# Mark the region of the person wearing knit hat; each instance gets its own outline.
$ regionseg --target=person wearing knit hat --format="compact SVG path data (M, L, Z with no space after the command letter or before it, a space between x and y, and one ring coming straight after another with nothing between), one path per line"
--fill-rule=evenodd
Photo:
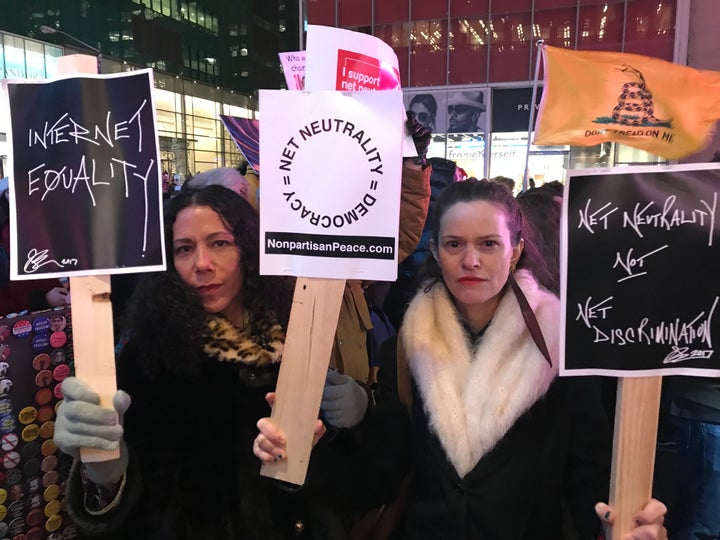
M484 102L484 95L482 91L474 91L472 92L458 92L449 96L448 101L448 132L453 133L471 133L482 131L478 126L478 121L481 115L486 109Z

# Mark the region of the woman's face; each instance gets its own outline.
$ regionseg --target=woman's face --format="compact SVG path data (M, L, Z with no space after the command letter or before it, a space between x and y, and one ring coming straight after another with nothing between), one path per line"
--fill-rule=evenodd
M434 131L434 127L435 117L430 112L423 104L419 102L414 102L411 106L409 110L423 127Z
M432 244L432 251L441 269L443 278L460 312L474 328L476 322L479 329L492 319L511 268L518 260L522 251L522 243L513 247L505 210L502 206L485 201L468 202L459 202L449 207L441 219L437 245Z
M221 313L237 326L242 327L243 319L242 287L243 281L243 273L240 250L235 243L235 238L218 214L209 206L191 206L179 211L173 226L173 256L175 268L183 281L196 290L199 295L205 310L209 313Z

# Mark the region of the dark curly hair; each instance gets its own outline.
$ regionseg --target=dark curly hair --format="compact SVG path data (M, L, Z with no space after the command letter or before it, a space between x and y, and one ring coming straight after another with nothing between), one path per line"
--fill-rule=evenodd
M168 271L145 274L140 280L130 300L123 322L125 334L151 373L162 367L181 370L202 361L202 346L207 336L206 323L207 315L196 291L182 280L174 267L173 252L173 226L178 215L183 209L194 206L207 206L214 210L233 234L240 251L243 274L243 299L246 311L250 316L250 332L254 320L271 318L286 327L291 306L293 281L286 278L259 275L259 225L257 212L244 198L223 186L211 185L200 189L186 189L166 203L164 215L165 248ZM177 364L186 361L186 367Z
M483 179L470 178L467 180L454 183L447 187L440 195L435 205L432 220L432 234L435 245L439 245L440 226L444 216L449 209L457 203L466 202L483 201L497 205L504 210L512 244L516 246L523 236L523 217L519 203L504 184ZM525 246L517 264L518 269L524 268L532 272L537 278L546 274L547 268L536 246L525 238ZM423 281L429 282L424 290L429 291L436 282L442 279L442 271L434 257L429 256L423 270Z

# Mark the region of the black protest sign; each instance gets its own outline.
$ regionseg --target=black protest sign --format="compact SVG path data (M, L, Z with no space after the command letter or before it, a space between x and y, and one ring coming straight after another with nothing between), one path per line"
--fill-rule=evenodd
M720 340L720 249L720 217L718 213L718 194L720 190L720 169L713 165L685 165L648 169L612 169L605 173L571 175L566 186L564 245L568 247L563 267L565 336L562 375L600 374L622 376L677 374L720 376L720 361L714 347Z
M134 268L157 270L165 268L162 244L160 178L150 69L125 74L104 76L80 76L50 81L10 81L6 83L11 116L12 152L11 198L15 211L15 219L12 223L12 268L13 280L59 275L109 274L127 272Z

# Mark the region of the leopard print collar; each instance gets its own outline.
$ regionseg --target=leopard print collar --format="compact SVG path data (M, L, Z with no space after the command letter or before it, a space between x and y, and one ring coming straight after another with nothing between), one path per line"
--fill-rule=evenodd
M285 333L282 327L274 321L267 319L260 319L248 321L243 329L238 328L222 315L210 315L207 320L208 338L204 346L204 351L209 357L214 358L222 362L233 362L256 366L261 366L276 363L281 360L285 339Z

